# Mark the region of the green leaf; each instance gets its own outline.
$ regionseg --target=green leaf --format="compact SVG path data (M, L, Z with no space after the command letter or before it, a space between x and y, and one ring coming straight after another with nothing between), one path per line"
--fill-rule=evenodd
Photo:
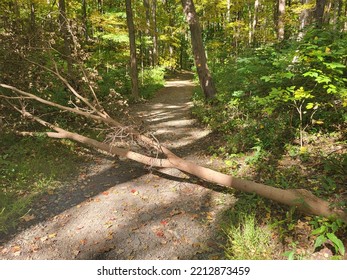
M282 74L283 78L291 79L291 78L295 76L294 74L290 72L287 72Z
M310 71L306 72L302 75L305 77L309 76L310 77L314 77L314 78L318 77L319 74L317 72L313 71Z
M335 62L331 62L329 63L325 62L324 65L329 69L334 69L338 68L342 69L347 67L343 64Z
M282 254L287 257L289 261L290 260L294 260L294 251L287 251Z
M338 250L341 255L344 255L345 253L345 248L342 241L333 233L327 233L327 236L330 241L332 241L335 246Z
M323 75L318 76L315 80L317 81L315 82L321 83L325 83L327 84L331 82L331 78L327 76Z
M323 225L321 227L316 229L311 232L312 235L322 234L326 231L327 227Z
M337 93L337 87L335 85L331 84L328 85L323 87L326 88L327 88L327 93L330 93L328 94L333 93L333 94Z
M260 78L260 79L266 82L268 82L272 80L272 76L263 76L261 77Z
M301 100L314 97L314 96L310 94L310 91L306 91L303 87L298 88L300 89L295 90L294 95L294 99L297 100Z
M313 108L314 107L314 103L309 103L306 105L306 109L308 109L308 110Z
M327 241L327 237L326 239L325 235L320 235L320 237L319 235L315 241L314 248L317 249L315 248L319 247Z

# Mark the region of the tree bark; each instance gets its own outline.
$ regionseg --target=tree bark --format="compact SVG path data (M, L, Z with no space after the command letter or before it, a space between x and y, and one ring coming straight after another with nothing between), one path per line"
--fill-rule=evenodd
M88 24L87 7L87 0L82 0L82 17L84 28L84 33L86 42L87 41L89 40L89 33Z
M141 142L145 142L147 146L155 149L166 158L152 157L127 149L116 147L113 143L109 144L98 141L73 132L68 131L45 121L37 117L26 111L25 107L19 108L13 107L25 117L29 118L52 130L49 132L44 132L48 137L69 139L102 151L130 159L153 167L164 168L175 168L210 182L242 191L250 193L255 193L263 197L289 206L296 207L301 211L310 214L318 215L333 219L339 218L347 224L347 213L341 209L335 209L331 207L329 203L315 196L309 191L302 189L282 189L242 179L236 178L196 164L181 158L177 156L168 149L157 142L131 129L126 132ZM96 108L87 100L78 94L73 88L69 87L73 95L80 97L82 102L87 106L83 109L66 107L5 84L0 84L0 87L15 92L14 96L1 95L0 97L12 99L25 98L29 101L32 100L62 110L75 113L96 121L105 123L109 126L114 126L121 127L128 130L117 121L111 118L107 113ZM63 83L68 83L64 78Z
M284 20L285 14L285 0L278 0L278 13L277 30L277 37L279 41L280 41L284 40L285 28L285 24Z
M69 33L68 22L67 16L66 13L66 9L65 0L59 0L58 4L59 6L59 20L61 36L62 36L64 42L63 51L64 58L67 64L67 71L69 76L72 77L72 72L73 66L71 54L72 54L71 47L71 37Z
M145 9L146 23L145 35L149 37L151 36L151 13L150 4L149 0L143 0L143 5ZM150 62L145 64L150 64L148 65L153 66L153 45L151 46L145 46L144 55L142 55L142 57L145 56L145 58L146 62ZM144 60L143 58L142 61Z
M216 93L216 89L211 75L207 64L207 60L203 43L201 29L194 5L193 0L181 0L181 1L186 18L190 28L192 48L196 67L200 83L202 89L206 99L211 99L215 97Z
M256 40L255 38L257 23L258 25L258 11L260 2L259 0L255 0L254 3L254 7L253 16L254 17L250 16L250 29L249 42L250 46L251 44L255 44ZM251 9L250 6L249 9ZM250 12L251 14L251 11Z
M323 24L324 11L326 3L326 0L316 0L316 5L314 11L314 17L316 25L319 28L321 28Z
M152 3L152 20L153 24L152 29L153 50L153 54L152 52L153 58L153 66L157 66L158 64L159 50L158 46L158 41L157 22L157 0L153 0Z
M126 12L128 31L129 35L130 53L130 71L132 96L136 99L139 97L138 78L137 62L136 53L135 31L133 20L133 14L132 9L131 0L127 0L125 1L126 5Z
M301 40L304 36L305 35L305 31L304 30L307 25L309 25L310 21L310 9L309 9L305 7L301 12L300 15L299 19L300 21L298 37L298 40ZM302 0L302 5L308 5L310 1L311 0Z

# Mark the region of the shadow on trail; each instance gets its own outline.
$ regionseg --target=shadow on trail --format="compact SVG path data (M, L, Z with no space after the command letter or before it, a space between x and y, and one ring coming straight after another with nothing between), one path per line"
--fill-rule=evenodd
M200 227L191 227L195 223L200 223L206 220L206 212L210 211L212 202L211 192L203 193L207 190L219 193L231 193L230 189L205 182L194 177L183 178L178 174L172 175L154 169L150 170L138 162L115 160L113 165L109 157L109 164L104 170L75 183L67 184L54 194L47 194L34 203L31 213L35 216L34 220L20 224L18 228L7 234L0 234L0 245L9 241L16 235L32 226L39 225L45 222L54 220L56 216L70 209L77 213L79 209L75 206L88 201L112 188L116 190L124 183L136 186L136 180L141 180L143 176L151 173L157 176L165 186L169 188L176 184L179 191L188 192L182 194L183 199L178 200L171 197L158 197L158 204L147 204L141 201L138 207L143 207L138 211L131 213L117 231L112 239L106 239L101 236L94 236L94 242L97 246L91 247L77 258L84 259L129 259L133 254L136 259L152 258L150 252L153 252L153 257L158 256L158 250L164 250L169 251L179 259L206 258L207 254L201 253L199 258L197 251L205 251L198 249L200 245L178 250L173 244L191 243L196 245L211 239L216 240L216 232L193 232ZM174 144L179 139L187 139L181 145L169 147L178 156L185 157L204 150L213 143L214 134L201 134L195 139L190 127L192 123L187 122L187 113L190 109L190 93L192 89L191 85L182 86L182 91L174 85L176 81L172 80L172 90L178 90L178 96L173 105L165 93L159 92L154 101L147 104L145 110L137 112L145 118L152 117L148 122L149 128L156 127L161 124L163 128L169 128L175 133L170 135L160 132L160 128L155 130L160 141L167 140ZM153 234L157 235L157 239L148 239L148 228L142 231L141 226L151 224L154 229ZM170 220L164 234L160 231L164 220ZM198 186L203 186L202 191L189 193L189 189L194 190ZM78 242L70 239L63 240L67 244ZM178 231L175 226L179 223L185 226ZM216 227L217 221L210 222L211 227ZM141 192L145 193L148 186L144 185ZM68 222L74 223L79 214ZM124 211L120 204L118 211ZM167 253L163 255L163 259L167 259ZM204 236L204 240L200 240L201 234ZM170 239L170 242L166 242L165 238ZM198 124L192 124L197 128ZM100 212L105 210L100 208ZM180 188L185 185L189 186Z
M120 164L116 167L112 167L105 170L96 175L82 181L76 181L75 184L70 183L66 184L55 193L44 195L34 202L31 209L30 214L35 216L34 220L27 222L21 222L17 228L11 230L7 233L0 233L0 245L10 240L13 236L26 229L32 226L48 220L70 208L75 206L104 191L105 191L114 185L124 183L135 179L143 175L148 173L148 169L141 164L136 162L127 162L124 164ZM111 177L113 181L109 181Z

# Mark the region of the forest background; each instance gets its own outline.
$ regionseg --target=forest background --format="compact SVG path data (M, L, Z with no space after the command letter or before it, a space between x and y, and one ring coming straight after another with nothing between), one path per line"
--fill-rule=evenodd
M132 116L127 104L149 98L164 84L165 78L181 70L196 71L202 87L195 92L193 114L217 133L216 142L208 149L213 156L222 157L225 163L223 172L283 188L305 188L318 196L329 200L334 206L346 208L346 181L347 159L346 155L347 57L347 1L311 0L294 1L275 0L235 0L195 1L195 8L202 37L201 43L194 39L186 11L192 1L156 0L128 1L3 0L0 5L0 82L34 94L52 102L77 108L81 100L68 94L69 84L79 93L91 92L110 114ZM22 116L15 108L25 108L32 113L37 112L50 122L100 139L104 136L97 127L78 116L63 113L42 104L31 107L24 97L14 97L2 86L0 102L0 184L0 231L5 232L16 225L40 194L53 191L56 181L72 173L86 152L68 140L54 141L41 136L23 137L22 131L41 131L38 124ZM280 229L279 238L285 242L289 259L305 255L301 249L306 246L317 248L330 244L334 257L342 257L345 253L345 225L339 220L302 216L293 209L284 209L254 195L244 194L245 202L231 220L246 223L243 213L253 212L260 223L269 223ZM207 90L201 82L201 65L213 79ZM200 47L207 58L208 66L197 62L195 50ZM308 243L304 246L295 238L297 232L305 230ZM233 255L238 244L231 242ZM231 231L241 230L234 226Z

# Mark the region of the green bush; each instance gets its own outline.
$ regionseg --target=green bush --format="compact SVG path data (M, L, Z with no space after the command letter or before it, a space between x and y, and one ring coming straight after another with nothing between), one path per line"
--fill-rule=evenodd
M302 41L290 41L285 45L275 45L254 49L224 63L219 65L214 65L213 71L218 91L217 100L213 106L204 103L202 95L198 93L194 96L195 107L193 113L203 122L224 135L229 152L234 153L248 151L259 145L262 149L271 150L282 147L298 138L302 147L305 143L305 133L338 130L346 124L347 90L346 66L347 56L347 36L333 33L313 30L308 32Z
M142 97L146 99L152 97L153 94L160 88L164 86L165 80L164 78L165 74L165 68L163 67L156 67L152 68L144 69L139 76L139 80L141 84L140 90L141 96Z

